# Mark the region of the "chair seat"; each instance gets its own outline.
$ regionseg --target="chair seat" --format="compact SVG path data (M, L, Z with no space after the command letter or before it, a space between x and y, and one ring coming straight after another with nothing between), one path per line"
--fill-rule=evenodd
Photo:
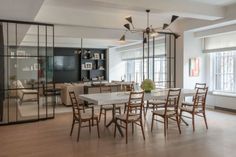
M82 120L92 119L92 113L81 113L81 115L80 115ZM98 115L94 114L94 118L93 116L94 119L98 118Z
M101 108L105 110L113 110L113 105L103 105ZM119 106L114 107L117 109L118 109L121 107Z
M128 121L134 121L139 120L140 116L136 114L131 115L129 116ZM123 114L119 115L116 115L115 118L125 121L127 116L127 114Z
M161 105L166 103L166 101L162 100L151 100L147 103L154 105Z
M156 110L152 112L154 113L153 114L157 115L164 116L165 112L165 110ZM168 116L176 114L176 112L172 110L167 110L166 115Z
M193 112L193 107L185 106L187 107L180 107L180 110L188 112ZM200 109L199 108L195 108L195 112L200 112Z
M187 101L183 101L182 104L186 106L193 106L193 102Z

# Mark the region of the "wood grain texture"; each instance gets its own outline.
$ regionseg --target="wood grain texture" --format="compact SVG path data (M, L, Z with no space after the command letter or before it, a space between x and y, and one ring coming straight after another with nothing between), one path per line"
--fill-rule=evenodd
M56 115L55 119L33 123L7 126L0 126L0 157L113 157L129 157L133 156L138 157L154 157L158 156L163 157L179 157L222 157L224 156L231 157L235 156L236 137L236 115L227 113L211 111L207 110L207 114L208 118L209 130L206 130L202 118L196 119L196 129L194 133L191 126L182 125L182 134L179 136L175 122L169 122L169 125L167 139L164 138L163 125L158 123L154 125L153 133L150 131L151 117L151 113L149 113L144 126L146 139L144 142L140 128L135 128L134 135L129 135L129 143L125 145L125 139L118 136L114 139L113 136L114 127L104 128L103 121L100 124L101 139L97 138L96 127L93 127L90 135L88 128L83 128L81 131L80 143L76 143L77 131L78 127L76 125L74 134L70 138L70 130L72 119L72 113L60 114ZM191 120L187 122L191 124Z

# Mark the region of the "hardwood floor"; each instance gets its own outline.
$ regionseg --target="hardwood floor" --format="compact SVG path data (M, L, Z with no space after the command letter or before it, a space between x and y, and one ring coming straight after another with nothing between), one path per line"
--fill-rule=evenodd
M196 131L193 133L191 125L189 126L181 125L182 133L183 134L179 135L175 121L169 124L168 135L166 141L164 137L163 125L159 123L154 125L153 132L150 131L151 118L149 114L145 123L145 131L146 141L143 140L141 131L139 127L136 127L134 135L133 136L130 129L129 136L129 143L125 145L125 139L118 136L114 139L113 136L113 128L103 128L103 122L100 123L101 139L97 137L96 127L93 127L91 135L90 136L88 128L82 129L79 143L76 142L77 130L76 126L72 137L69 136L72 118L72 114L62 114L56 115L56 118L52 120L38 122L34 123L5 126L0 126L0 157L84 157L129 157L133 156L138 157L151 156L170 157L174 156L189 157L222 157L224 156L231 157L235 156L236 150L235 148L236 144L236 115L227 113L211 111L207 110L207 115L209 127L209 131L205 129L204 121L200 118L196 120Z

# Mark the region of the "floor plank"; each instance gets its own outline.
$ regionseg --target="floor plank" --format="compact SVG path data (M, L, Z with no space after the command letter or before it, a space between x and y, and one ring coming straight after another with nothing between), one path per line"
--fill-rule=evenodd
M134 136L130 131L129 138L129 143L125 145L125 139L118 136L114 139L113 136L113 128L107 128L103 127L103 121L100 124L101 139L97 138L96 128L93 128L90 135L87 128L83 128L81 132L81 136L79 144L76 142L77 130L76 126L72 137L69 136L72 117L70 113L56 115L56 118L52 120L38 122L34 123L5 126L0 126L0 157L11 157L15 156L20 157L44 157L48 156L65 157L86 157L129 157L133 156L137 157L150 156L173 157L171 156L192 157L220 157L225 156L229 157L234 156L236 152L235 148L236 144L235 136L236 128L236 118L235 114L223 113L225 112L207 111L208 116L209 130L205 129L203 118L197 118L196 130L193 134L191 125L189 126L181 125L182 133L180 136L175 123L171 122L168 132L168 137L165 141L162 123L155 124L153 132L150 131L151 117L147 117L145 124L145 129L146 141L143 140L140 128L136 126Z

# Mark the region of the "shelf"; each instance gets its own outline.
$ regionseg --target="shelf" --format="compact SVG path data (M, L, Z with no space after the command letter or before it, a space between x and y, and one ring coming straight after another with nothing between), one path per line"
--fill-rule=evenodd
M81 60L85 60L94 61L105 61L105 59L86 59L82 58Z
M105 71L105 69L80 69L83 71Z

